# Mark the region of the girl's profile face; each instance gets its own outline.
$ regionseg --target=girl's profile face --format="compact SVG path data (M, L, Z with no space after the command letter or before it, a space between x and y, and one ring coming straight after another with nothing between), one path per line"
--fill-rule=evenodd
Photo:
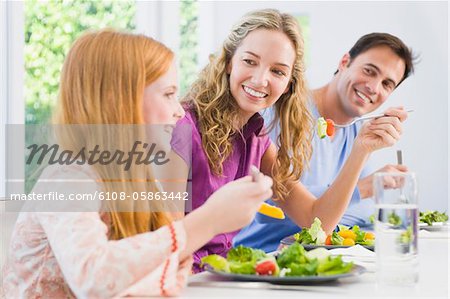
M279 99L281 95L288 91L294 63L296 55L294 47L291 41L283 32L279 31L263 29L258 29L249 33L243 40L233 56L227 68L227 72L230 76L230 90L239 107L243 117L248 120L254 114L266 108L271 106Z
M173 130L177 121L183 117L185 113L177 98L177 78L175 62L174 61L168 71L144 89L143 104L144 121L147 125L151 125L148 130L150 142L155 143L162 149L170 149L170 142Z
M173 62L167 72L145 88L144 91L143 108L145 124L162 124L175 125L180 118L184 116L184 112L178 100L177 95L178 90L177 83L177 76L175 63Z

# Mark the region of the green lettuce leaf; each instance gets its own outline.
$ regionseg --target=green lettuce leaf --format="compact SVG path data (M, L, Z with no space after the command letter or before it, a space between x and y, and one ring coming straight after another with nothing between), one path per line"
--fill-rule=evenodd
M349 272L353 267L353 262L349 262L351 263L344 263L338 267L325 271L319 274L320 275L322 276L333 275L343 274Z
M329 256L327 260L320 262L318 267L317 270L318 275L324 276L327 275L334 275L346 273L352 269L353 268L353 264L352 262L348 263L343 262L341 255L334 257L333 256Z
M230 270L232 273L241 274L255 274L256 261L250 261L246 262L229 262L229 266Z
M326 240L326 234L323 230L321 226L321 222L319 218L316 217L313 222L309 230L309 235L310 233L311 237L315 242L315 244L320 245L324 245Z
M317 268L319 264L318 259L313 259L308 263L301 264L299 263L291 263L288 268L292 270L291 271L286 273L286 276L308 276L315 275L317 272Z
M402 219L394 212L393 212L388 215L388 223L389 223L395 226L400 226L402 223Z
M291 245L283 250L278 257L277 261L280 268L289 268L289 265L295 263L306 263L308 260L305 254L306 252L303 246L296 242Z
M334 230L331 237L331 241L332 245L343 245L343 240L345 239L336 232Z
M294 237L297 242L301 244L314 244L314 241L311 236L308 228L302 228L302 231L298 233L294 234Z
M318 267L317 272L320 274L335 268L339 268L343 263L341 256L337 256L335 257L329 256L327 259L321 262L320 263Z
M365 231L361 230L359 226L358 225L354 225L352 228L352 231L355 233L356 237L355 243L361 244L361 243L365 241Z
M228 251L227 258L229 265L230 270L232 273L243 274L254 274L255 272L256 263L261 260L268 257L264 251L258 249L254 249L240 245Z
M440 213L437 211L428 211L424 212L420 212L419 217L419 221L423 223L427 223L430 227L434 222L445 222L447 221L449 217L448 216L444 211L444 213Z
M251 248L240 245L234 248L233 248L228 252L227 256L227 260L230 262L247 262L252 260L253 258L253 251Z
M369 239L365 240L357 244L368 246L374 246L375 242L376 241L372 239Z
M230 271L230 266L226 258L216 254L212 254L204 257L201 260L201 266L202 268L204 264L209 264L214 270L229 273Z

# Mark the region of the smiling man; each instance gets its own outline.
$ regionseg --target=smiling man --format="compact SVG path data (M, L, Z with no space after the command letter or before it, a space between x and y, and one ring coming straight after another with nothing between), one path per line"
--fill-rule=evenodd
M349 51L345 53L339 62L338 68L330 82L324 86L312 91L311 108L312 115L314 120L322 117L331 119L338 124L350 123L354 118L372 112L383 104L392 93L413 71L413 59L411 50L398 38L386 33L371 33L361 37ZM301 181L315 196L320 197L335 180L350 153L355 139L358 134L362 124L358 122L347 127L337 129L335 134L332 138L320 139L315 133L313 139L313 153L311 158L309 171L303 174ZM277 220L258 214L252 223L241 231L234 239L234 246L241 244L270 251L276 250L280 240L299 231L299 227L288 219L282 220ZM352 200L345 214L341 220L341 224L351 226L356 224L362 226L370 224L368 219L374 209L374 203L372 199L372 181L374 169L368 163L362 172L357 187L353 193ZM408 169L402 165L387 165L375 172L404 172ZM279 133L276 125L270 137L275 141ZM273 116L272 111L265 114L266 124L270 122ZM386 110L385 115L389 117L390 111L399 107ZM384 117L377 120L382 121Z

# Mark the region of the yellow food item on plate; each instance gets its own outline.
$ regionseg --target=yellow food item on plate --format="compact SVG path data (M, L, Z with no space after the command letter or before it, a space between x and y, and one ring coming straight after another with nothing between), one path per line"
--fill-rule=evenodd
M351 230L342 230L338 232L339 235L345 239L349 239L356 240L356 234Z
M351 246L355 245L355 241L353 239L349 238L345 238L343 241L343 245L346 246Z
M371 232L366 232L365 235L365 239L368 240L373 240L375 239L375 235Z

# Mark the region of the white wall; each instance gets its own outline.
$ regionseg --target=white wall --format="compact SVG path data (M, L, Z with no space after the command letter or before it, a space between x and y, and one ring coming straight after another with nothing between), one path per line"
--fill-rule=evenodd
M202 31L200 42L202 53L214 52L218 49L233 24L245 13L252 10L266 8L274 8L293 14L307 14L310 18L311 39L309 46L311 50L307 73L308 80L312 88L318 87L324 84L331 78L340 58L354 43L361 36L370 32L387 32L398 36L418 54L422 57L414 75L406 80L391 96L386 104L393 105L402 105L415 110L405 124L403 139L393 148L382 150L373 155L377 165L382 166L386 163L396 163L395 149L402 149L404 162L410 169L418 174L420 193L420 209L431 209L448 210L449 197L448 192L448 141L449 137L448 114L448 2L305 2L301 1L289 2L263 2L259 1L245 2L219 1L221 2L206 2L208 6L200 17L200 24L205 20L214 20L206 31ZM203 54L200 60L204 64L207 56Z
M23 100L23 56L24 32L23 2L8 2L0 1L0 110L0 199L6 195L5 175L7 167L5 142L6 138L6 131L5 124L24 124L25 104ZM11 231L18 213L5 211L5 202L0 200L0 269L5 260L5 256L9 243ZM14 166L10 163L9 167L24 167L21 161L15 161Z

